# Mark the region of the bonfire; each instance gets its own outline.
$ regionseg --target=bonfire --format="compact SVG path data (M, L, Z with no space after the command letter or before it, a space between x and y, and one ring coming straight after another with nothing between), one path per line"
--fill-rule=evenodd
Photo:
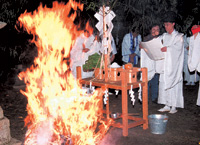
M102 117L102 111L99 107L103 91L96 89L93 94L86 94L81 85L76 78L74 78L70 70L68 61L69 59L69 54L76 37L80 35L83 31L78 30L78 25L73 24L77 14L77 9L83 10L83 4L70 0L67 4L54 2L52 8L48 8L41 5L33 12L26 12L20 15L18 19L21 25L29 34L33 35L32 43L35 43L38 49L38 55L34 60L34 64L25 71L19 74L19 78L26 83L26 90L20 92L27 97L28 103L27 107L28 115L25 120L25 124L28 128L24 144L31 145L38 144L36 145L63 144L98 144L109 128L110 122L109 120L105 121ZM91 31L92 27L87 27L88 31Z

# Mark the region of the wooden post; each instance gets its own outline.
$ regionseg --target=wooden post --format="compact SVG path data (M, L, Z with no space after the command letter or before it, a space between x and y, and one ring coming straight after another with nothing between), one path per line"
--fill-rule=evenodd
M106 113L108 120L110 118L110 114L109 105L109 95L106 102ZM109 92L109 88L107 88L108 90Z
M143 87L142 92L143 100L142 98L143 102L142 100L143 114L143 118L145 121L145 123L143 125L143 129L147 129L148 127L148 83L147 68L141 68L142 72L142 80L145 84Z
M99 94L101 98L99 103L100 111L100 115L103 116L103 111L104 103L103 98L104 100L103 96L104 98L104 93L103 93L105 90L105 88L103 87L100 88L101 93Z
M107 58L108 60L108 55L106 54L104 55L105 59L105 64L104 68L105 72L105 82L108 82L108 63Z
M81 66L77 66L76 69L77 79L82 79L81 68Z
M105 82L108 82L108 67L107 69L108 65L108 53L107 55L108 52L107 47L104 46L104 50L105 48L107 49L103 51L105 52L104 55L104 63L105 77ZM106 29L107 31L105 20L105 7L103 4L103 38L104 38L108 37L106 35Z
M127 91L127 79L125 70L124 69L121 73L122 83L122 118L123 132L123 136L128 136L128 106Z

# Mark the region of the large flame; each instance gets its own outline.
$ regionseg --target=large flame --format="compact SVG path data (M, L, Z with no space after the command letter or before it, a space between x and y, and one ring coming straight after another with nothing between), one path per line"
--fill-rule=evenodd
M26 135L25 144L30 145L34 145L61 144L65 142L67 144L97 144L106 132L108 129L110 122L104 122L101 117L101 111L99 105L103 91L96 90L93 95L88 95L83 91L81 86L73 76L69 70L69 65L66 60L69 55L70 49L76 37L82 32L77 30L77 25L74 25L74 20L76 17L76 10L78 9L83 10L83 5L74 1L70 0L67 4L54 2L52 8L43 7L39 5L38 10L31 13L26 12L20 16L18 20L27 31L35 36L33 41L38 48L38 56L34 59L34 64L24 72L19 73L20 79L24 79L26 86L26 90L21 92L27 97L28 101L27 109L28 111L28 115L25 120L25 122L28 128Z

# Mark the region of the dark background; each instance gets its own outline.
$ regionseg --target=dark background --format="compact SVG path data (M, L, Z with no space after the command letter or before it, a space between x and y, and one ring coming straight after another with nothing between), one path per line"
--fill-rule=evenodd
M162 27L162 19L166 11L170 10L176 12L178 17L176 27L176 29L180 32L190 35L190 31L191 26L195 23L197 24L200 19L199 11L200 5L200 0L135 0L80 0L84 5L84 10L82 11L78 10L79 16L74 23L78 24L80 23L83 25L89 20L94 28L98 20L93 16L99 9L103 4L110 7L116 15L116 16L113 20L114 27L112 31L112 34L115 40L119 39L116 43L118 52L115 62L116 61L120 62L121 58L121 43L124 35L134 26L138 26L140 29L140 33L143 37L148 34L149 30L151 24L155 23L159 23L161 27L161 33L164 32L164 27ZM19 25L17 20L20 15L26 11L28 12L32 12L36 10L40 4L47 7L51 8L53 1L49 0L34 0L29 1L25 0L0 0L0 21L8 23L3 29L0 29L0 82L3 83L5 82L11 69L12 68L19 64L22 64L28 66L31 64L34 58L37 54L33 44L30 44L29 40L31 40L32 36L27 34ZM67 3L68 0L59 1L57 2Z

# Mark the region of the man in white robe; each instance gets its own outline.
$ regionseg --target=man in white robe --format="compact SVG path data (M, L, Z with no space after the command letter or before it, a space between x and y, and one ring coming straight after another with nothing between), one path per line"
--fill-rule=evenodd
M158 93L159 76L159 75L156 71L156 61L149 58L147 54L142 47L140 47L141 49L141 67L146 67L148 71L148 93L149 99L151 98L151 101L155 103L157 103ZM150 34L145 37L144 36L144 40L143 42L149 41L155 38L157 38L160 32L160 28L158 24L153 24L151 27ZM151 96L150 95L151 93Z
M184 50L183 34L179 33L174 29L175 23L176 14L174 12L170 11L171 12L168 12L164 20L164 23L165 29L167 33L165 33L160 37L163 43L164 48L161 48L161 51L165 53L165 57L164 60L160 61L159 69L160 69L159 90L158 104L164 104L165 106L157 111L164 112L169 111L169 113L173 113L172 114L177 112L176 107L183 108L184 108L183 87L183 79L182 74L183 70Z
M196 71L200 72L200 58L199 54L200 50L200 25L194 25L192 28L193 37L192 35L190 38L189 49L188 64L189 69L192 73L192 71ZM200 88L199 88L198 92L198 96L196 105L200 106ZM200 87L200 85L198 86Z
M132 63L134 65L132 66L137 66L139 64L138 59L139 61L140 54L139 45L141 41L141 35L138 34L137 29L138 28L134 27L131 32L125 35L122 42L122 60L124 64L128 63Z
M200 78L200 77L196 70L192 72L189 71L188 64L188 59L189 45L189 41L190 37L187 37L185 34L184 37L184 65L183 69L184 75L184 81L188 82L184 85L189 85L194 86L196 81L197 82L198 82Z
M82 74L82 78L85 78L92 77L92 76L94 72L92 71L88 72L84 72L82 68L83 64L85 64L85 61L88 60L88 57L93 54L101 52L100 51L101 47L101 43L96 40L94 35L92 33L91 36L88 32L84 32L86 33L82 34L78 37L77 38L73 47L70 53L71 63L70 61L70 66L72 73L75 78L77 77L76 71L76 67L79 66L81 66Z

